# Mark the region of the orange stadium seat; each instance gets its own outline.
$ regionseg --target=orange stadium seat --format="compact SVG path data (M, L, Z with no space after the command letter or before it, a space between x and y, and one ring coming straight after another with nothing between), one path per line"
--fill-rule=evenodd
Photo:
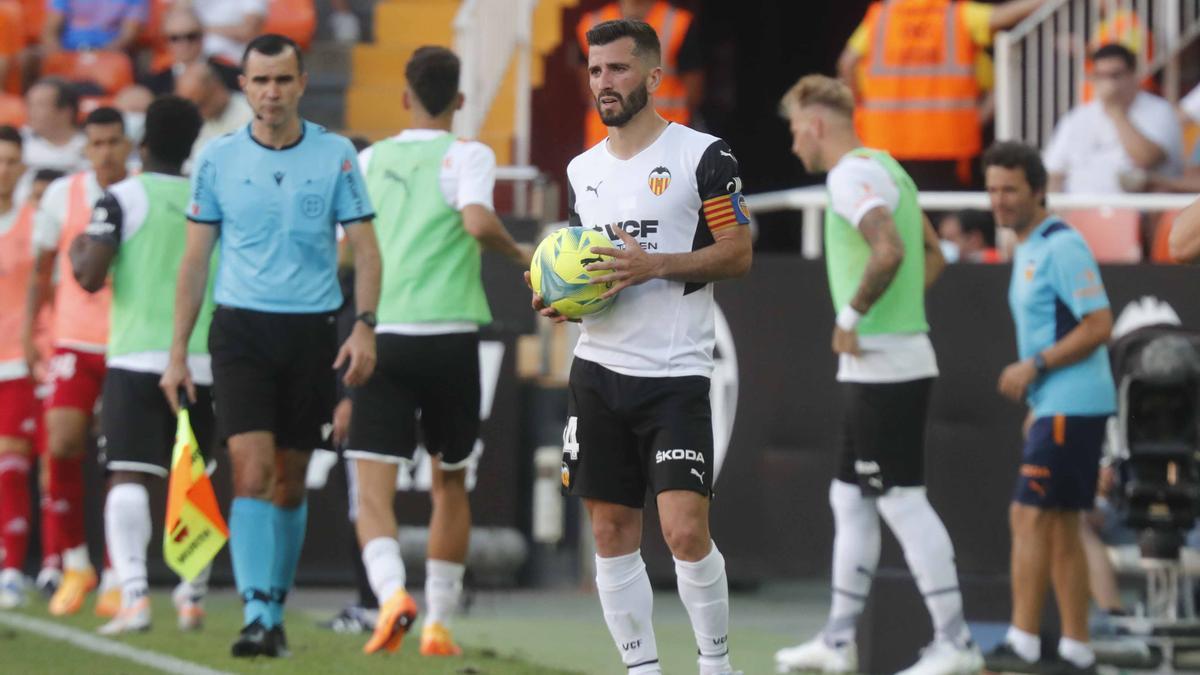
M74 82L93 82L106 92L112 94L133 83L134 79L132 63L128 56L120 52L102 51L90 52L59 52L48 57L43 61L42 74L58 76Z
M4 92L12 94L22 94L22 78L19 54L25 48L26 38L23 28L23 19L24 11L20 3L10 0L0 0L0 53L10 59L7 77L0 84Z
M26 45L39 44L45 20L47 6L49 3L45 0L5 0L14 1L21 6L23 15L25 39Z
M1078 230L1087 242L1098 262L1105 263L1134 263L1142 261L1142 250L1140 234L1140 213L1133 209L1120 209L1099 208L1095 209L1077 209L1064 212L1062 216L1071 226Z
M263 29L263 33L276 33L284 35L296 41L305 50L309 49L316 27L316 13L313 0L270 0L268 12Z
M26 105L23 98L20 96L4 93L0 93L0 124L4 124L19 127L24 125L27 120L27 114Z

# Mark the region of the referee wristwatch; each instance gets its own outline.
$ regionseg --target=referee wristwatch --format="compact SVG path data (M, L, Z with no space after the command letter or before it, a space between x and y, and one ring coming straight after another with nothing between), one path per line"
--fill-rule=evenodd
M1049 368L1043 353L1038 353L1033 358L1033 365L1034 365L1038 376L1044 376L1049 370Z
M376 312L366 311L358 314L355 318L356 322L361 322L370 328L375 329L377 325L377 317L375 313Z

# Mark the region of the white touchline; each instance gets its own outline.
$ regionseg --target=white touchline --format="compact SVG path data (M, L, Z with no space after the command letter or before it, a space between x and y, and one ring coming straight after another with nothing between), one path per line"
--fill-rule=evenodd
M12 613L0 612L0 623L15 629L33 633L56 640L61 640L81 649L122 659L175 675L233 675L228 673L159 653L134 647L92 635L86 632L47 621Z

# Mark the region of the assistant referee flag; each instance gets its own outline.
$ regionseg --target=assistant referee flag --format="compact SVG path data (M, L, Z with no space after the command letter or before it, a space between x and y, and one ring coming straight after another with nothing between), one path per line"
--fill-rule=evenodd
M163 553L168 566L184 579L191 581L208 565L228 540L229 532L218 506L212 485L206 473L206 465L192 429L187 408L183 407L179 412L175 444L173 449L169 481L167 510L163 540ZM180 399L186 401L186 395Z

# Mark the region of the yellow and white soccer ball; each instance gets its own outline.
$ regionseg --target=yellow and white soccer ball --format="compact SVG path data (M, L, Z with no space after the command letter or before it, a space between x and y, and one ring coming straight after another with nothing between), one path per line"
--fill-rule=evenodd
M590 284L590 280L608 275L611 270L588 271L584 268L591 263L606 261L612 258L591 252L591 247L613 247L612 242L600 232L580 227L566 227L553 232L540 243L533 256L530 272L532 289L542 297L545 303L567 318L575 319L603 310L611 304L615 297L605 299L600 296L611 288L612 283Z

